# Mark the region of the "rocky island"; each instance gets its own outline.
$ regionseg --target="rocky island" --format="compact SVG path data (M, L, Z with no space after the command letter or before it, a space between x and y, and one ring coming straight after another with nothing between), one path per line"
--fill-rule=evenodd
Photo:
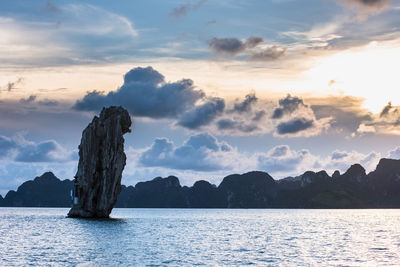
M81 142L79 146L79 160L77 173L74 180L73 201L73 206L69 212L67 217L100 218L108 218L116 202L121 189L121 183L122 173L126 163L126 156L124 152L124 140L123 135L131 131L130 129L132 122L129 114L124 108L112 106L108 108L103 108L99 117L95 116L92 121L83 132Z
M254 171L242 174L235 174L224 177L219 185L215 185L203 180L195 182L192 186L182 186L177 177L171 176L164 178L158 177L146 182L140 182L133 186L121 186L121 192L114 207L121 208L331 208L335 209L350 208L400 208L400 160L390 159L381 159L375 170L367 174L364 168L358 164L354 164L344 173L335 172L331 177L326 171L313 172L308 171L298 176L275 180L267 172ZM60 180L50 171L33 180L24 182L16 191L10 190L3 199L0 195L0 206L9 207L70 207L71 202L68 192L74 187L74 182L70 180Z

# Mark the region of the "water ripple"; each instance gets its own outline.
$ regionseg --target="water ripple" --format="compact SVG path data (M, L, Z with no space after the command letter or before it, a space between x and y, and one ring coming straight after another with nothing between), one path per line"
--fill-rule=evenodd
M71 219L64 217L69 209L7 208L0 208L0 266L42 265L61 266L69 265L84 266L124 266L128 265L151 266L185 266L189 265L222 266L250 265L319 266L369 266L400 265L400 211L396 210L268 210L140 209L115 209L112 215L114 219L100 220Z

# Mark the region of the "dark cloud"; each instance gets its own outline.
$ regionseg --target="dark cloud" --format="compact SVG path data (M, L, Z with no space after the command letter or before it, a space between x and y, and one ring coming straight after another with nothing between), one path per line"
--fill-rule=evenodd
M250 49L254 48L263 42L265 40L261 37L252 36L248 38L247 37L246 41L242 41L242 40L234 37L228 38L219 38L215 37L210 40L209 43L209 48L218 54L235 56L236 55L240 53L245 52Z
M226 164L223 160L222 155L230 155L233 151L232 147L223 142L219 142L215 137L205 133L192 136L181 146L177 147L170 141L166 138L156 139L150 148L142 153L140 156L139 161L142 165L152 167L163 167L175 169L203 171L214 171L228 168Z
M380 118L385 117L390 115L390 113L398 113L398 110L394 107L392 105L390 101L382 110L380 114L379 115Z
M316 116L310 106L305 104L301 98L288 94L285 98L279 100L279 104L277 108L275 108L271 117L273 119L275 126L275 135L280 136L312 136L320 134L323 130L329 128L331 125L332 116L328 116L317 119Z
M262 110L258 111L257 111L252 119L252 120L256 122L261 120L261 119L265 117L266 113L266 111Z
M22 104L28 104L34 102L36 100L36 96L34 95L32 95L27 98L22 98L18 101Z
M281 135L290 134L295 134L302 131L306 130L314 126L314 122L315 121L304 118L296 118L286 122L282 122L277 125L277 133Z
M374 14L379 14L390 6L390 4L394 2L394 0L338 0L343 6L355 9L354 8L358 11L358 18L363 19L367 18L369 15Z
M124 75L124 85L132 82L139 83L152 84L150 85L156 86L160 84L165 82L165 79L163 75L151 67L149 67L143 68L140 67L132 69Z
M36 95L32 95L26 98L21 98L18 102L24 105L29 104L36 103L43 106L56 106L60 103L58 101L46 99L41 100L37 101L37 97Z
M207 0L199 0L198 2L194 4L190 3L182 4L182 5L178 7L173 9L169 14L169 16L174 17L183 17L187 16L189 12L196 10L203 6Z
M240 113L247 112L251 111L251 108L253 104L257 102L258 98L255 95L255 93L252 93L247 95L246 96L244 100L244 101L237 103L234 104L233 110L236 112Z
M266 104L260 105L259 100L253 91L252 93L247 94L243 100L236 99L219 119L215 123L216 130L223 134L235 135L250 134L259 134L263 133L270 132L270 123L266 121L261 121L266 117L267 111L263 110L267 108Z
M279 46L275 45L267 47L263 46L260 46L265 40L261 37L252 36L243 41L237 38L219 38L213 37L209 42L209 48L213 51L218 55L234 57L241 54L247 55L246 60L257 61L270 61L275 60L283 56L286 52L286 48Z
M384 121L394 123L392 124L400 125L400 106L393 106L390 101L382 110L379 115L379 119L380 118Z
M264 43L264 39L262 37L252 36L248 38L245 43L246 48L253 48L262 43L263 41Z
M23 84L24 80L24 78L23 77L19 77L18 79L12 82L8 82L6 86L4 86L4 89L9 92L13 90L13 89L17 89L17 86Z
M250 57L249 56L249 60L256 61L272 61L284 56L285 52L286 52L286 48L278 46L271 46L271 47L252 53Z
M224 99L218 98L209 98L207 102L194 108L183 114L179 121L178 120L178 125L191 129L197 129L202 126L210 124L215 118L223 112L225 107L225 103Z
M250 133L255 131L259 129L257 125L253 123L248 123L244 122L241 120L236 120L230 119L226 118L228 119L222 119L217 122L217 126L219 130L232 130L237 131L243 133Z
M48 99L44 99L39 101L38 102L39 105L48 106L56 106L60 103L57 101Z
M293 113L301 107L306 107L308 106L304 104L303 100L297 97L293 97L289 94L284 98L279 100L279 107L274 110L272 117L274 119L281 119L283 116L292 114Z
M314 112L317 119L331 116L333 119L331 123L333 129L340 130L344 130L349 133L354 133L358 128L360 124L364 121L368 121L372 119L372 114L368 110L363 107L364 99L351 96L329 96L331 97L317 98L311 98L307 99L307 103L309 103L311 108Z
M386 5L393 1L391 0L349 0L352 2L369 7L381 7Z
M290 150L288 146L286 145L280 145L282 146L278 146L270 150L270 156L275 157L279 157L286 156Z
M239 53L244 51L246 47L244 42L237 38L219 38L213 37L209 43L209 48L215 52L216 54L231 55L236 55Z
M193 80L185 79L175 82L166 82L163 75L162 75L151 67L143 68L139 67L131 70L124 76L124 84L116 91L111 92L107 94L97 91L88 92L82 99L77 101L73 107L75 110L92 111L99 111L103 106L118 105L124 106L132 115L140 117L163 118L177 118L185 112L193 107L197 101L205 97L203 91L194 89Z

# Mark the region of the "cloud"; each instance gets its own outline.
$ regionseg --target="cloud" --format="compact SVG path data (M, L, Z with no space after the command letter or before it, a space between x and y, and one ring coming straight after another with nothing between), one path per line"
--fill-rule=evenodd
M264 40L262 37L252 36L248 38L244 44L246 48L254 48L265 41Z
M190 136L182 146L177 147L169 140L165 138L156 139L152 145L146 150L142 152L139 158L139 162L144 166L151 167L162 167L174 169L187 170L203 171L207 172L212 171L225 170L233 168L234 159L237 158L237 151L225 142L219 142L214 136L204 133Z
M45 142L35 143L31 142L19 147L18 152L14 160L18 162L61 162L75 160L77 159L70 153L69 153L54 140L44 141Z
M59 29L64 33L85 34L91 36L103 36L108 35L111 37L135 37L139 34L135 30L131 21L125 17L108 11L100 7L88 4L67 4L58 7L63 15L67 17L67 19L62 20Z
M208 125L218 116L224 111L225 107L225 103L224 99L218 98L210 98L203 104L197 106L193 109L188 111L181 116L177 124L184 127L191 129L197 129L202 126Z
M22 85L24 83L24 79L23 77L19 77L18 79L12 82L8 82L6 86L3 87L3 90L10 92L15 89L17 89L18 84L19 85Z
M367 8L371 8L381 10L379 9L385 8L392 2L394 1L390 0L347 0L347 5L359 6L360 7Z
M240 120L226 119L222 119L217 122L217 126L219 130L222 130L222 132L230 132L231 134L248 133L252 133L260 129L255 123L248 123Z
M307 108L308 107L304 104L303 100L297 97L293 97L289 94L284 98L279 100L279 107L276 108L273 113L272 118L275 119L281 119L282 117L286 115L290 115L302 107Z
M32 162L27 163L25 162L15 162L3 161L0 165L0 193L4 197L6 193L10 190L15 190L25 181L34 179L36 176L40 176L45 172L52 171L56 176L62 180L67 179L72 180L76 172L76 167L77 163L75 161L65 162Z
M317 119L313 111L310 106L306 105L302 99L295 96L288 95L284 98L279 100L279 105L275 108L271 117L275 121L276 125L275 135L278 136L292 136L290 137L303 136L307 137L320 134L324 130L330 127L330 123L333 117L325 117Z
M313 25L309 30L301 31L288 31L280 33L283 37L287 37L291 38L297 42L301 44L302 48L309 48L308 51L309 53L311 48L312 49L324 47L328 47L331 43L336 41L342 38L341 31L344 24L348 21L343 17L336 17L333 21L320 23Z
M372 133L376 133L376 130L374 126L363 124L365 123L361 123L357 129L356 132L360 134ZM355 133L352 135L355 136Z
M238 38L233 37L229 38L221 38L213 37L209 42L209 49L215 52L216 56L223 56L234 57L242 54L245 55L247 60L256 61L270 61L275 60L283 56L286 52L286 48L276 45L268 46L264 44L264 40L262 37L252 36L244 41Z
M12 150L16 148L17 146L14 141L9 138L5 136L1 136L0 134L0 158L4 158L8 156L8 155L11 151Z
M257 97L254 92L253 92L246 95L243 100L237 99L233 102L228 103L229 107L225 111L215 122L215 124L210 127L209 130L224 135L237 135L262 134L271 132L272 126L271 120L267 116L270 112L270 108L272 108L272 104L267 101L260 101Z
M289 121L279 123L277 127L277 132L279 135L294 134L308 129L314 126L314 122L315 121L304 118L296 118Z
M372 152L364 154L356 151L345 151L337 150L326 156L315 155L306 149L295 150L287 145L279 145L271 148L265 152L256 152L251 154L245 153L241 153L227 143L219 141L213 136L208 134L204 134L193 135L180 146L176 146L173 142L165 138L156 139L150 147L144 150L136 151L136 158L139 165L136 165L135 169L147 167L163 168L173 170L185 170L196 171L200 175L205 172L209 173L218 172L223 175L228 171L229 173L238 172L245 172L258 169L268 172L276 179L282 178L291 175L299 175L306 171L316 171L325 170L329 173L333 173L336 169L344 173L352 164L359 163L369 171L373 170L381 157L380 153Z
M103 106L120 105L128 109L131 115L140 117L161 118L176 118L192 108L197 101L205 97L204 91L196 90L191 79L185 79L175 82L166 82L163 75L158 72L151 67L143 68L139 67L131 70L124 76L124 84L116 91L106 94L96 91L89 92L80 100L76 102L73 108L77 110L92 111L99 111Z
M235 56L236 55L241 52L243 52L246 48L245 42L244 42L237 38L217 38L215 37L210 40L209 44L209 48L218 54Z
M394 159L400 159L400 147L398 147L393 150L389 151L388 156L389 158Z
M328 117L332 117L331 125L331 129L333 129L337 132L343 132L350 135L355 132L356 132L362 122L368 120L372 119L372 113L363 107L364 99L351 96L328 96L330 97L316 98L308 98L307 100L317 119Z
M47 99L45 99L38 101L38 104L44 106L55 106L59 105L59 102L55 100L51 100L46 98Z
M400 135L400 106L393 106L390 101L382 110L379 114L376 114L367 118L362 122L356 132L362 134L369 133L378 133L389 134Z
M47 2L41 12L32 12L32 10L26 10L24 6L18 6L19 12L16 16L10 12L9 17L0 17L0 35L3 36L0 46L0 56L3 66L52 66L85 64L97 62L108 62L116 60L128 55L132 48L132 44L138 35L137 31L130 20L125 17L90 4L61 4L55 5L51 2ZM22 12L29 12L29 16L21 16Z
M204 5L207 0L199 0L198 2L194 4L190 3L183 4L178 7L179 8L174 8L169 14L169 16L174 17L183 17L187 16L189 12L194 11L198 9L202 6Z
M28 104L34 102L36 100L36 96L34 95L32 95L27 98L22 98L18 101L22 104Z
M4 136L0 136L0 154L2 155L2 159L9 159L16 162L64 162L76 160L76 154L72 152L69 152L54 140L49 140L37 143L30 141L26 140L22 135L17 135L12 138L9 138Z
M259 168L268 172L277 174L279 173L283 174L296 173L301 169L305 170L310 169L314 169L313 166L316 162L316 158L307 150L303 150L297 151L290 149L290 147L286 145L281 145L271 149L265 153L260 153L256 155L257 160Z
M264 110L260 110L256 112L255 111L254 117L253 115L252 121L257 122L264 118L265 117L267 112Z
M331 153L330 157L321 160L321 165L326 169L330 171L338 170L342 172L346 171L350 165L357 163L362 165L366 170L371 171L375 168L381 158L381 154L376 152L371 152L367 154L360 153L356 151L350 151L352 152L336 150Z
M387 9L390 5L390 4L394 2L393 0L338 0L340 4L351 9L354 9L357 13L358 11L358 18L361 19L365 19L370 15L375 15L380 13Z
M244 100L242 102L236 103L234 105L233 111L240 113L248 112L251 111L252 105L257 102L258 98L255 95L255 93L251 93L251 94L246 95Z
M249 56L249 60L256 61L272 61L277 59L283 56L285 53L287 49L284 47L274 45L265 49L252 53L250 57Z
M289 95L279 101L279 106L274 108L272 103L267 100L259 100L253 91L246 95L244 99L225 103L224 99L214 98L209 98L202 104L197 105L179 117L176 124L191 129L199 129L206 130L215 134L236 136L241 135L255 135L273 132L275 136L295 137L302 136L307 137L317 135L330 126L331 117L324 117L317 119L313 111L301 98L293 97Z
M304 149L296 151L285 145L281 145L272 148L264 153L257 153L252 157L256 159L259 169L266 171L274 175L284 176L285 175L300 175L306 171L316 171L325 170L329 173L332 173L336 170L343 172L347 170L351 165L358 163L365 167L368 172L374 170L381 157L380 153L372 152L365 154L354 151L349 152L345 151L336 150L326 157L322 157L317 155L313 155L309 150Z
M56 106L60 103L58 101L47 99L48 98L41 100L37 101L37 96L35 95L30 95L29 97L25 98L21 98L19 101L19 103L25 105L38 103L37 104L44 106Z
M398 122L400 117L400 107L392 106L392 104L390 101L382 110L379 115L379 118L388 120Z

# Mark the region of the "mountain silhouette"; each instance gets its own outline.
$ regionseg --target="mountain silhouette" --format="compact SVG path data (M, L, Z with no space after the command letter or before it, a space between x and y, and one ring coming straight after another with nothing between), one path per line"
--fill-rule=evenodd
M164 178L158 177L146 182L140 182L133 186L123 186L116 207L125 208L400 208L400 160L386 159L381 159L375 170L367 174L364 168L358 164L354 164L342 175L336 170L331 177L324 171L316 172L308 171L296 177L289 177L279 180L274 180L267 172L254 171L243 174L233 174L225 177L218 186L203 180L195 182L193 186L181 186L178 178L174 176ZM50 172L46 172L41 176L22 184L17 191L10 190L3 199L0 195L0 206L19 207L71 207L70 191L73 186L73 182L69 180L61 181Z

